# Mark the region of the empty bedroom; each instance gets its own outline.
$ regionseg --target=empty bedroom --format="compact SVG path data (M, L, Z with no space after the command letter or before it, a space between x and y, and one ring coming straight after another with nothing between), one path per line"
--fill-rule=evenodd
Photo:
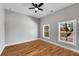
M0 3L0 56L79 56L79 3Z

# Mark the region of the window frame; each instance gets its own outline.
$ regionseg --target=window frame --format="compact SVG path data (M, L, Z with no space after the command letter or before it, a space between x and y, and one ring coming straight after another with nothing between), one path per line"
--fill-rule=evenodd
M43 38L50 39L50 24L44 24L43 27ZM46 37L44 33L46 31L44 29L46 25L47 26L49 27L48 31L49 33L49 37Z

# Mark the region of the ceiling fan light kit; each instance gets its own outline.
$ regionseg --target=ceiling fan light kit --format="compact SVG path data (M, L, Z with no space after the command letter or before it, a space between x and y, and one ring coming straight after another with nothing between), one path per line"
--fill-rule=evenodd
M38 9L39 8L35 8L36 12Z

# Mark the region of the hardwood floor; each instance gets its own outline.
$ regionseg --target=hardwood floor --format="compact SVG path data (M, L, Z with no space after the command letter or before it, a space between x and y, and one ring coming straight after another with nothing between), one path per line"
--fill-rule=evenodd
M79 56L79 53L74 52L64 48L58 46L53 44L53 45L49 43L45 42L41 40L37 40L33 41L24 43L11 46L6 47L3 52L2 55L3 56Z

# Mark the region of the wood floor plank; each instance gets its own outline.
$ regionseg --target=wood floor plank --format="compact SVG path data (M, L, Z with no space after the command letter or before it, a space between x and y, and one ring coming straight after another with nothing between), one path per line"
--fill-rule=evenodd
M41 40L37 40L33 41L24 43L11 46L6 47L2 53L1 55L4 56L79 56L79 53L74 52L70 50L63 48L53 44L51 44Z

